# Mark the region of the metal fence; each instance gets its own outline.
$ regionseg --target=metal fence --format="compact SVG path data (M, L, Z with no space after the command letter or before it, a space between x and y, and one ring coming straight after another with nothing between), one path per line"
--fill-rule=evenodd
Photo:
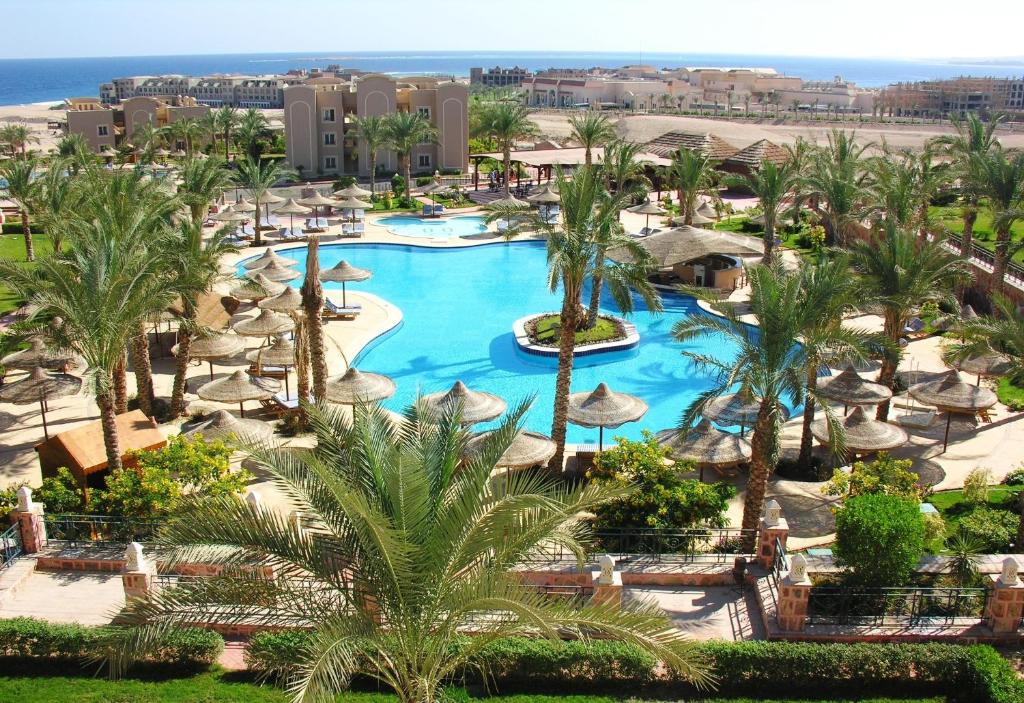
M726 563L738 556L753 557L753 551L744 549L745 545L755 544L757 531L731 528L696 527L678 530L656 529L637 529L603 530L594 532L592 546L584 556L587 561L592 562L602 555L609 554L621 563L639 559L646 562L684 562ZM527 560L527 564L545 564L572 561L576 559L575 555L561 545L544 545Z
M14 524L0 535L0 572L7 568L13 561L24 553L19 524Z
M779 538L775 538L774 553L772 566L768 574L769 595L771 598L776 614L778 611L778 604L779 582L789 570L789 562L785 547Z
M812 625L853 625L880 628L892 628L961 625L966 626L983 623L989 590L982 588L905 587L901 588L850 588L830 586L812 588L809 599L807 624Z
M995 268L995 253L971 241L971 247L970 258L978 261L990 268ZM1004 277L1005 280L1014 282L1018 285L1024 285L1024 267L1014 261L1007 261ZM961 235L950 233L944 237L944 243L950 248L964 256L963 244Z
M162 522L158 520L112 516L81 515L69 514L44 514L43 518L49 542L77 546L85 544L103 546L126 545L131 542L147 542L153 539Z

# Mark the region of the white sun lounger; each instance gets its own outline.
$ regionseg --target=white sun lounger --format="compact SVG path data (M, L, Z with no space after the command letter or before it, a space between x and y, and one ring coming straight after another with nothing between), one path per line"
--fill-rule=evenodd
M325 298L324 305L323 316L327 318L352 318L358 316L362 310L361 304L350 304L346 306L339 306L334 301L329 298Z

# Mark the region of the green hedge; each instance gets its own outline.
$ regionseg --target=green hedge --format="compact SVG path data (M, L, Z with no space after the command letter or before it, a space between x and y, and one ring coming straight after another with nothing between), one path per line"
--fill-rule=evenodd
M760 642L707 642L696 645L697 658L708 663L717 679L717 696L826 697L857 697L865 695L948 696L949 700L976 703L1019 703L1024 700L1024 686L1007 662L991 647L942 644L827 644ZM521 638L499 639L486 648L481 662L496 692L572 690L614 690L638 693L641 688L660 697L677 697L697 694L687 683L659 679L655 659L635 646L611 641L563 642ZM245 657L250 668L261 675L286 679L302 656L309 635L301 631L256 634L251 640ZM468 672L465 684L480 684L479 675Z
M82 659L95 655L115 632L112 628L100 627L91 627L75 624L56 624L32 618L0 619L0 656L15 657L68 659ZM187 628L169 633L151 656L146 659L147 663L195 666L213 664L225 647L223 638L215 632L197 628Z

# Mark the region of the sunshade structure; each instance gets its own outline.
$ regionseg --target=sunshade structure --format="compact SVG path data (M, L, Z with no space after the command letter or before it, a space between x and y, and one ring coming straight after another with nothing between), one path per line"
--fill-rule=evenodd
M702 414L706 418L722 425L739 425L741 429L740 435L742 438L746 427L751 426L756 423L760 407L761 399L749 393L741 391L737 393L722 395L710 401L706 405ZM781 409L782 421L788 420L789 412L783 405Z
M45 438L49 438L46 420L46 413L49 401L58 398L76 394L80 391L82 384L82 379L63 373L53 374L49 373L43 368L37 365L26 378L6 385L0 388L0 400L21 405L39 402Z
M244 198L237 200L232 206L235 211L241 213L255 213L257 208L255 204Z
M271 205L275 205L286 201L285 198L268 191L264 195L261 199L265 209L265 215L269 225L269 220Z
M904 445L908 440L907 433L898 426L870 418L860 406L841 420L846 450L855 454L864 454L890 450ZM811 428L812 435L824 444L833 445L833 438L826 418L821 418L812 423Z
M373 207L372 203L366 202L353 197L348 197L336 202L335 206L341 209L348 209L351 213L350 221L354 224L356 222L356 218L355 214L356 210L365 210L372 209Z
M384 375L360 371L355 368L348 368L344 374L333 379L329 379L326 385L326 399L330 402L349 405L377 402L392 397L396 391L396 384L392 379Z
M293 319L287 315L263 308L256 317L240 321L234 325L233 329L238 335L256 337L268 337L293 331L296 327Z
M250 271L262 269L271 263L276 263L282 266L293 266L297 264L295 260L280 256L272 248L268 247L260 256L245 262L242 267L248 271Z
M212 361L231 357L241 352L245 347L245 341L236 334L224 334L219 333L210 335L197 337L192 340L188 352L189 359L203 360L209 362L210 380L213 381ZM172 354L177 355L178 347L176 344L172 349Z
M530 209L530 203L517 199L513 195L509 194L504 197L497 199L488 203L488 207L496 209L509 210L520 210L525 211ZM505 217L506 226L511 226L511 217Z
M556 445L554 441L542 434L522 430L517 433L507 449L502 454L495 464L495 468L516 469L523 469L546 464L554 455L556 451ZM485 432L477 435L467 442L465 453L467 458L474 458L483 452L484 446L491 432Z
M560 195L547 184L534 194L527 196L527 201L534 204L543 205L548 205L560 203Z
M714 254L742 256L754 256L763 254L761 244L754 238L722 231L716 231L685 226L648 236L638 241L653 257L655 267L659 269L669 269L678 264L687 262ZM608 253L613 260L625 262L630 260L629 254L623 249L613 249Z
M316 191L313 195L299 199L297 202L302 205L312 208L313 212L314 218L318 217L319 208L326 206L335 206L335 201L324 196L320 192Z
M303 302L301 293L295 288L288 286L278 295L260 300L257 304L260 308L288 314L301 308Z
M713 206L709 202L705 201L696 209L696 213L701 215L705 218L716 220L719 216Z
M892 398L892 391L883 385L867 381L862 378L851 364L838 375L819 379L817 383L818 394L831 400L843 403L845 412L850 406L877 405Z
M0 365L9 368L30 370L39 367L55 370L63 370L66 366L79 364L79 357L75 353L60 351L47 347L41 338L33 337L29 342L29 348L6 355L0 361Z
M569 396L568 420L576 425L599 429L599 451L603 450L603 428L608 427L612 428L640 419L648 410L648 404L636 396L612 391L603 381L593 391L574 393Z
M229 205L221 210L213 216L213 220L220 222L239 222L250 219L248 215L235 209Z
M288 369L296 364L296 351L293 342L283 334L277 336L269 346L259 348L246 353L246 359L252 362L261 368L265 366L279 367L284 371L285 397L290 397L288 374Z
M347 308L346 282L356 282L368 280L372 275L371 271L353 266L346 260L341 260L334 266L328 269L321 271L319 277L322 282L338 282L342 284L343 294L343 301L342 306Z
M334 195L340 198L363 198L372 196L372 192L368 190L361 188L357 184L353 184L334 192Z
M248 272L246 276L251 278L257 275L261 275L270 281L280 283L293 280L301 276L302 274L286 265L279 263L276 261L271 261L260 269Z
M751 458L752 448L748 441L732 433L715 428L709 420L704 419L695 427L688 430L668 429L657 433L656 438L660 445L667 448L674 459L688 459L697 463L700 473L700 480L704 481L704 471L705 467L726 468L747 462Z
M656 202L648 201L640 205L628 208L628 211L637 214L641 214L646 216L645 225L645 229L649 229L649 220L651 215L660 216L667 214L667 211L660 205Z
M163 147L159 147L154 153L158 156L163 157L168 157L171 153L169 150Z
M247 300L257 301L280 294L286 288L284 284L267 279L259 269L246 281L240 281L230 289L230 295L240 300Z
M987 353L969 357L959 362L956 367L961 371L977 375L976 386L980 386L980 381L982 377L1000 376L1008 374L1012 369L1011 360L1007 356L996 353Z
M191 426L181 434L186 436L201 435L204 440L217 441L246 440L259 441L271 438L274 433L273 427L265 421L252 419L239 419L226 410L219 410L212 413L200 423Z
M996 394L992 391L968 384L962 378L957 370L952 370L937 379L911 386L908 390L910 396L923 404L933 406L947 413L943 451L947 450L951 416L956 413L974 416L978 411L987 409L997 402Z
M176 158L186 158L188 155L186 151L182 149L177 149L171 154Z
M275 380L271 379L252 377L243 370L237 370L228 377L205 384L197 390L198 396L205 400L226 403L238 403L241 415L244 419L244 402L252 400L266 400L280 390L280 384Z
M448 187L439 182L435 182L424 188L423 193L430 196L432 205L436 207L436 202L435 195L448 189ZM439 214L435 212L435 207L431 207L431 216L439 216Z
M285 214L289 216L289 230L294 229L294 216L308 214L312 210L300 204L293 198L289 198L281 207L274 209L277 214Z
M470 425L493 420L503 414L507 408L507 402L494 394L469 389L460 379L448 391L429 394L421 398L421 406L438 418L449 408L460 406L462 411L461 415L463 424Z

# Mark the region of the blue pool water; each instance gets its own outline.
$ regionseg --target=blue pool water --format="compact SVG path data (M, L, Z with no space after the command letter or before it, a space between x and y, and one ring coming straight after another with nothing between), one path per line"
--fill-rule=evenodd
M533 394L536 398L526 423L530 429L549 434L554 392L555 369L549 362L524 358L513 341L512 322L528 314L559 309L561 293L551 293L546 286L546 257L543 242L521 242L443 249L406 245L360 244L329 245L320 247L321 267L328 268L342 259L373 272L372 279L348 287L380 296L403 310L403 325L369 345L354 362L362 370L387 374L397 382L398 393L384 405L400 412L418 394L446 390L459 378L472 388L496 393L512 404ZM637 394L648 402L651 410L640 421L606 432L606 443L613 435L639 438L643 429L658 430L676 425L684 408L712 383L679 353L686 348L726 359L733 353L722 339L707 338L681 345L669 336L674 322L685 315L703 314L690 296L670 295L664 300L665 312L657 316L641 308L631 317L642 339L637 350L608 363L574 369L572 391L590 390L603 380L616 390ZM597 430L569 426L569 442L597 442ZM297 269L304 270L305 248L280 252L299 262ZM604 300L607 312L617 312L610 300ZM341 285L327 283L329 294ZM292 283L301 286L301 278Z
M484 216L463 216L440 219L433 219L405 216L390 216L379 219L377 223L396 235L425 238L448 238L479 234L488 231Z

